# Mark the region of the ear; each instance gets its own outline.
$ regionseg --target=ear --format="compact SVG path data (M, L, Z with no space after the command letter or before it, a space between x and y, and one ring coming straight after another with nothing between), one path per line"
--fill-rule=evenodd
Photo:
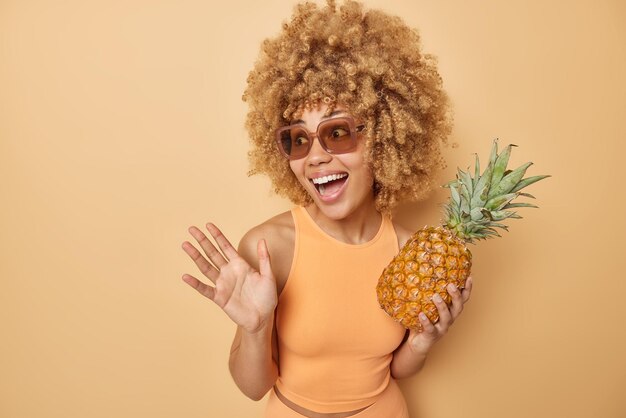
M379 193L382 188L382 187L379 182L375 179L374 180L372 187L375 196L379 194Z

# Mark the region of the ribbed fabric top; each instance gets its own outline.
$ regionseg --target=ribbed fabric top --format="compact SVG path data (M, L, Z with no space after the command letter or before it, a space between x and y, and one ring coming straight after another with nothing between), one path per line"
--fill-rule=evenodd
M342 242L324 232L315 222L304 207L298 206L291 210L295 226L295 249L290 273L279 299L276 319L278 338L280 371L276 384L281 393L294 403L316 412L327 413L355 410L372 404L387 386L390 378L389 366L393 352L402 341L406 330L386 314L378 305L375 288L382 271L398 252L397 237L390 218L385 215L377 234L369 242L353 245Z

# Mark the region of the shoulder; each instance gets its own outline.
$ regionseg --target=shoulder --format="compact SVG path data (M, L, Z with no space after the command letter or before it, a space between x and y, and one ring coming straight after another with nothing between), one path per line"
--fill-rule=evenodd
M256 247L257 242L261 239L265 239L270 246L270 241L273 241L277 239L286 238L291 235L293 235L294 229L294 222L290 211L286 211L271 218L255 226L245 233L240 242L239 246L248 246L252 244Z
M413 234L416 231L413 231L400 224L395 221L392 220L392 223L397 236L399 249L401 249Z
M291 211L286 211L275 216L250 229L241 239L239 243L238 250L239 254L252 266L258 270L258 263L257 246L259 241L264 239L267 245L270 256L270 262L280 288L280 283L286 280L291 264L294 250L295 236L295 228Z

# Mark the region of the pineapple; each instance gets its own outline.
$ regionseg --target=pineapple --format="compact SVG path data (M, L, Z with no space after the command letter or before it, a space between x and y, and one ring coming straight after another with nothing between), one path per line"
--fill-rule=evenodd
M510 203L519 196L535 197L520 190L533 183L550 176L545 174L522 179L531 161L513 170L506 170L511 150L514 144L509 144L498 156L497 137L493 143L488 165L481 176L478 155L476 155L474 178L467 172L459 170L456 179L443 186L450 188L451 198L444 207L445 217L441 226L426 226L413 235L383 271L376 288L379 305L389 315L408 329L423 330L417 315L422 311L434 324L439 318L438 311L431 298L437 292L447 304L451 305L451 298L446 289L450 282L460 289L464 289L472 264L472 255L466 244L500 235L494 228L509 229L499 222L509 218L522 218L510 209L518 207L538 207L528 203Z

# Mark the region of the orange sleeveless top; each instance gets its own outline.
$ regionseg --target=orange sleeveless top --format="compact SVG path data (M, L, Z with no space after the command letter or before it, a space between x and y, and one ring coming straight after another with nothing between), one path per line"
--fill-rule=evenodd
M379 307L375 290L378 279L384 268L399 251L397 237L390 218L385 215L376 236L367 243L353 245L342 242L325 233L314 221L304 207L298 206L291 210L295 226L295 247L291 269L286 283L279 297L276 316L279 359L279 375L276 386L285 397L302 407L321 413L343 412L362 408L374 403L389 383L392 352L400 345L406 330L391 318Z

